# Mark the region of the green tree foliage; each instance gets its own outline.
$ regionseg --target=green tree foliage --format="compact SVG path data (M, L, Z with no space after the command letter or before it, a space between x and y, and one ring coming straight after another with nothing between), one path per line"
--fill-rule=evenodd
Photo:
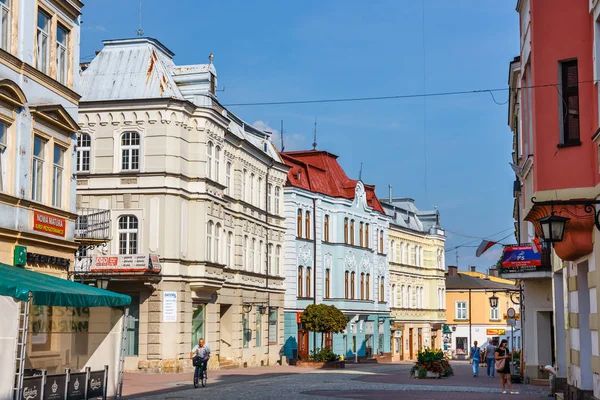
M347 325L348 319L341 311L334 306L331 306L323 304L312 304L305 309L300 316L300 319L306 330L319 333L339 333L343 332Z

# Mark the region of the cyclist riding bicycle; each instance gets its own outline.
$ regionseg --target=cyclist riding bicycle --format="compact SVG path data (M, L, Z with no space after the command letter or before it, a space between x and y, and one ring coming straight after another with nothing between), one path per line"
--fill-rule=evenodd
M207 369L207 364L210 357L210 351L209 347L205 345L204 337L199 339L199 344L195 346L192 350L190 354L190 358L194 361L195 370L194 375L194 381L197 382L197 380L201 378L200 373L201 369L205 374Z

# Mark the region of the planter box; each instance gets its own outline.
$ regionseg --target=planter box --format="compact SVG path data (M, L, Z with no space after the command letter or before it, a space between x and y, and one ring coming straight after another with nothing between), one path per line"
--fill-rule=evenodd
M429 378L440 378L440 373L436 373L429 371L427 371L427 373L426 377Z
M345 368L345 361L320 362L316 361L296 361L296 367L303 368L327 369L334 369Z

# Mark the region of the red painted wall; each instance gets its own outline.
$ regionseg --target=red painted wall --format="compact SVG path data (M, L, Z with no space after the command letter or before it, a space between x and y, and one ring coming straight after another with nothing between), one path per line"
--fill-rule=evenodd
M596 147L591 138L598 127L597 96L597 87L592 82L579 84L580 138L582 145L558 149L560 141L559 97L557 87L553 86L533 89L533 141L534 163L534 191L595 186L599 179L597 152ZM559 61L578 58L578 81L593 81L593 23L588 0L531 0L531 79L527 83L535 86L540 85L555 84L559 82Z

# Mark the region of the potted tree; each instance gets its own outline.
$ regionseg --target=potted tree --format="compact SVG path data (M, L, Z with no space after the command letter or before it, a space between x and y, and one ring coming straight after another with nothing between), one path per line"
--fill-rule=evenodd
M321 333L321 347L313 350L309 356L309 361L299 361L296 365L301 367L324 368L344 368L346 362L338 360L341 358L331 350L324 348L324 333L340 333L344 331L348 322L347 318L337 307L323 304L312 304L305 309L300 316L300 320L307 331Z

